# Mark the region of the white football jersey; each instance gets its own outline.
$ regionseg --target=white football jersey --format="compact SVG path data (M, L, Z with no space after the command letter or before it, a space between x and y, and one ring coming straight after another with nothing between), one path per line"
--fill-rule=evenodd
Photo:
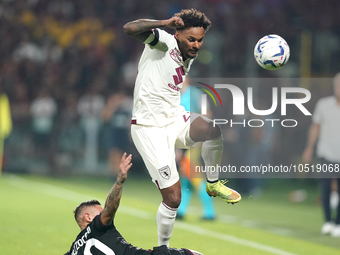
M162 127L174 122L175 116L179 113L185 110L180 104L180 89L194 59L187 59L184 63L175 38L175 37L163 30L157 29L153 30L157 43L152 46L146 44L138 65L138 72L135 84L134 93L134 101L132 115L133 123L149 126L155 126Z
M318 157L324 157L326 160L334 162L340 162L340 136L338 135L339 131L340 121L340 108L334 95L329 97L321 98L317 103L313 115L313 122L320 125L320 130L316 153Z

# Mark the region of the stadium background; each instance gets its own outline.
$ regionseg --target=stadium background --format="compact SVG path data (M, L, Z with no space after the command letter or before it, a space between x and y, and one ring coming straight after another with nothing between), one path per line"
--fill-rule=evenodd
M136 71L137 61L144 46L123 33L122 27L126 22L139 18L166 19L183 8L196 8L205 12L212 22L212 26L205 40L203 48L190 73L191 77L231 77L330 78L340 71L340 21L338 17L340 3L335 0L325 2L318 0L305 2L289 0L265 0L249 1L235 0L161 1L127 1L105 0L98 1L84 0L1 0L0 5L0 92L8 95L12 112L13 128L10 136L5 141L3 172L8 173L23 173L66 178L70 176L108 176L107 162L109 145L109 127L101 120L101 109L110 95L123 89L128 95L132 94ZM263 36L272 33L280 35L288 42L291 50L290 60L285 67L277 71L267 71L260 68L253 58L253 48L257 40ZM274 149L273 164L276 156L288 163L299 161L303 150L310 121L306 121L290 131L277 130L277 136L284 135L284 139L277 139ZM89 117L98 128L96 157L89 162L95 167L90 167L85 156L86 134L83 120ZM43 96L56 107L39 123L49 131L41 135L35 128L32 106L37 98ZM307 87L313 95L308 107L312 111L318 98L332 94L331 83L320 86ZM131 176L149 178L140 157L131 143L130 150L134 156L134 164ZM98 104L94 106L94 111L80 111L79 103L85 95L94 95ZM296 189L317 189L316 181L307 179L296 183ZM292 180L267 180L261 183L261 188L270 187L271 183L283 187ZM241 149L232 156L235 161L245 159ZM313 192L310 203L318 204L318 192ZM250 144L252 136L245 136L244 145ZM147 185L152 185L150 181L146 181Z
M78 100L85 94L92 93L98 96L100 102L105 101L109 95L123 88L130 96L133 89L137 62L143 46L123 33L122 26L130 20L146 17L157 19L167 18L182 8L194 7L206 12L213 25L204 43L204 47L190 73L191 77L290 77L333 77L340 69L340 41L338 12L340 5L337 1L331 1L326 5L321 1L311 1L306 5L299 1L196 1L185 3L181 1L163 1L161 5L153 1L145 1L142 6L132 1L48 1L28 0L17 1L3 0L0 5L1 33L0 50L0 78L1 92L6 92L10 100L14 127L11 136L6 140L5 161L5 171L16 171L48 173L56 173L60 171L67 174L77 171L82 172L84 136L81 124L82 117L77 109ZM260 69L253 58L254 43L263 35L274 33L281 35L290 45L291 53L289 64L279 71L271 72ZM49 132L50 143L45 142L43 138L34 139L30 107L42 90L56 103L56 111L46 117L53 121L53 127ZM299 123L299 128L291 131L287 139L276 145L279 154L285 155L286 161L290 162L300 155L305 144L306 133L309 123ZM105 174L108 148L106 126L101 124L100 103L99 108L92 116L97 119L100 130L98 136L98 172ZM312 112L317 97L332 94L331 84L309 88L312 95L309 108ZM38 157L34 142L39 141L49 150L43 157Z

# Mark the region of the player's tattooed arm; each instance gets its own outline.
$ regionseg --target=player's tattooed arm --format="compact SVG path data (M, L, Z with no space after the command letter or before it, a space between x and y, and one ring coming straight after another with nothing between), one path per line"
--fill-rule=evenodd
M123 28L125 33L129 35L142 42L146 42L144 41L149 37L151 33L151 29L162 27L179 28L185 25L182 19L178 17L173 17L167 20L156 20L144 19L140 19L126 23Z
M142 42L146 42L145 41L150 35L152 33L151 30L152 29L164 26L164 25L161 20L160 20L139 19L139 20L132 21L125 24L123 28L125 33Z
M121 160L120 165L120 167L116 182L110 191L106 200L105 206L101 214L101 220L104 225L109 225L112 221L119 206L120 201L122 193L123 185L127 177L127 173L130 168L131 168L132 164L131 161L132 157L131 153L128 157L126 153L124 153Z

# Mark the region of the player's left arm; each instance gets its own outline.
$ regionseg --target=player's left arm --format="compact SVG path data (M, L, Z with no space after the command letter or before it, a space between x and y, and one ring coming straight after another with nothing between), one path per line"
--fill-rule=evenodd
M172 18L165 20L140 19L126 23L123 27L124 32L128 35L129 35L138 40L144 43L151 43L153 39L153 34L150 29L153 29L163 27L167 27L176 29L181 27L185 25L184 24L183 20L179 17L172 17Z
M117 180L116 182L110 191L106 200L105 206L102 212L101 213L101 221L105 226L110 225L114 217L119 206L120 201L122 193L123 185L127 177L127 173L131 167L132 165L131 161L132 159L132 155L127 156L127 155L128 154L124 153L121 159L119 172L118 173Z

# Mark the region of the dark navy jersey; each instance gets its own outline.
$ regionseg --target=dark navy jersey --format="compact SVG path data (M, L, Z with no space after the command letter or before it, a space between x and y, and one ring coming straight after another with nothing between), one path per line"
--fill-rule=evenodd
M100 215L97 215L92 222L87 225L86 228L79 233L76 239L73 243L69 251L64 255L134 255L193 255L190 251L186 249L169 249L165 246L156 247L152 250L146 250L138 248L132 245L125 240L117 230L112 222L109 226L105 226L101 221Z
M85 229L80 232L76 239L73 243L69 252L64 255L104 255L102 254L111 255L150 255L151 251L140 249L128 243L121 235L117 230L112 222L110 225L106 226L102 223L100 215L97 215L92 222L87 225Z

